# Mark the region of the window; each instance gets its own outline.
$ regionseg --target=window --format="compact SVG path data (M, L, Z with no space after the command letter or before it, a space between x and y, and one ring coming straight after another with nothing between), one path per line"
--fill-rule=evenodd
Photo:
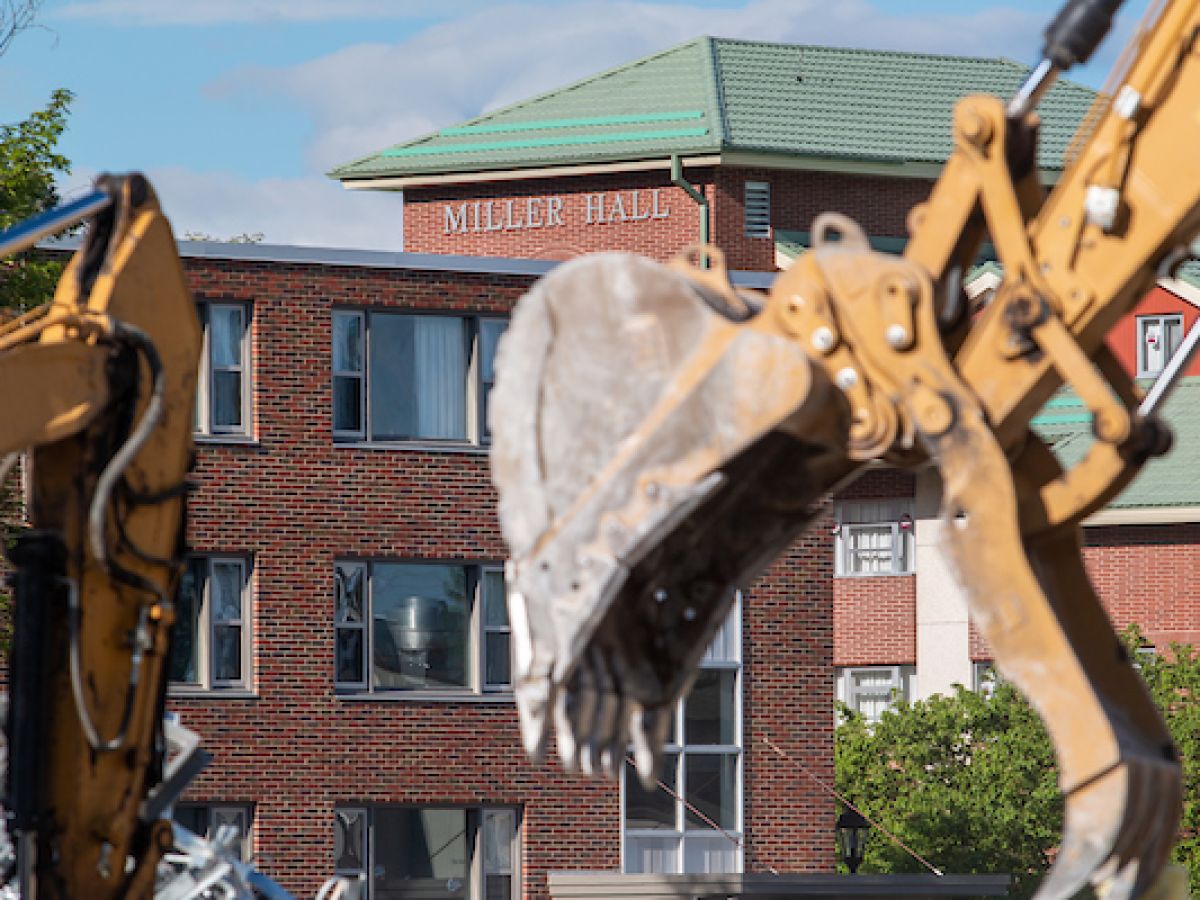
M498 340L508 323L505 319L360 311L336 311L333 315L333 427L335 439L377 441L442 441L480 444L490 441L486 407L494 381L493 363Z
M250 640L249 561L243 556L202 556L190 558L181 579L176 602L176 615L170 664L170 680L177 686L216 690L229 689L248 689L250 685Z
M869 722L877 722L885 710L890 709L898 700L908 701L915 693L915 670L914 666L897 665L847 668L838 670L836 697L853 710L861 714Z
M837 504L836 514L835 570L837 575L848 576L903 575L913 572L913 524L910 499L868 501L843 501Z
M252 853L252 839L251 830L253 818L253 807L249 804L225 804L219 805L203 803L177 803L174 808L174 821L198 836L210 841L216 838L223 827L233 827L240 839L242 861L249 861Z
M744 185L744 211L745 233L747 237L760 237L767 238L771 237L770 185L768 182L746 181Z
M736 604L706 653L693 688L676 710L676 719L665 749L659 787L647 792L630 765L622 767L623 863L626 873L725 873L741 871L740 839L742 800L740 653L740 608Z
M336 874L355 879L364 886L360 896L367 900L386 900L454 898L469 900L513 900L520 896L519 859L519 817L517 809L484 807L419 807L397 806L354 807L337 807L334 816L334 861Z
M511 690L509 631L503 573L499 566L437 563L346 562L335 564L335 681L338 688L377 691L406 690L491 692Z
M1183 319L1181 315L1137 316L1137 377L1152 377L1158 375L1181 344L1183 333Z
M990 697L1001 680L993 662L989 660L979 660L972 663L972 689L977 693Z
M198 382L195 430L199 435L250 435L250 350L247 305L239 303L214 303L200 303L198 311L203 330L203 342Z

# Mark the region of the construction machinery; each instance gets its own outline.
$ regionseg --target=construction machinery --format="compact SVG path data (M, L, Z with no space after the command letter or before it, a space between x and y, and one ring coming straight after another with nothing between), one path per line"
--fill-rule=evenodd
M968 95L954 109L954 149L927 202L912 210L904 255L874 253L859 227L843 215L822 214L812 226L813 245L763 293L733 289L714 247L667 266L624 253L586 256L557 267L521 300L499 349L491 405L492 463L505 539L515 685L525 748L540 756L552 729L565 766L616 776L630 744L640 778L652 786L672 714L736 593L820 514L823 499L869 466L934 467L941 477L949 556L964 586L973 620L992 648L999 671L1025 693L1039 712L1056 748L1065 807L1064 836L1039 898L1068 898L1091 881L1106 899L1141 896L1157 881L1176 837L1181 807L1181 769L1172 741L1086 576L1080 550L1082 521L1110 501L1171 438L1155 414L1200 339L1195 329L1148 393L1138 388L1103 342L1108 332L1162 276L1187 259L1200 224L1200 44L1200 1L1155 4L1077 136L1061 180L1046 194L1036 176L1037 102L1060 71L1088 58L1110 25L1120 0L1071 0L1047 29L1044 59L1011 101ZM1081 463L1066 472L1029 423L1051 394L1065 383L1091 412L1095 442ZM980 309L966 300L961 284L985 237L993 243L1004 275L993 299Z

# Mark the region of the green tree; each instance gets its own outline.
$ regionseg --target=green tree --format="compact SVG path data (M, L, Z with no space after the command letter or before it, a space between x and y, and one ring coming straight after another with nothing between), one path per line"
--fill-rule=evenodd
M954 694L908 704L900 703L873 726L846 708L835 736L837 787L878 822L943 871L966 873L1010 872L1014 877L1014 896L1029 896L1048 867L1061 837L1062 809L1053 750L1039 718L1013 685L999 683L990 697L958 688ZM1138 656L1143 676L1175 739L1184 767L1184 807L1181 834L1173 859L1188 869L1192 893L1200 897L1200 650L1176 645L1164 656ZM878 833L869 841L863 871L884 873L924 871L919 861ZM1145 643L1135 627L1124 636L1132 652Z
M55 205L59 199L55 184L57 175L70 173L70 162L58 149L58 141L65 129L72 94L65 90L56 90L47 107L14 124L0 125L0 229L6 229ZM51 297L62 267L61 263L40 258L35 254L26 253L0 261L0 307L23 310L39 305Z
M1000 683L990 697L958 688L954 694L898 706L873 725L846 708L836 734L836 769L838 789L857 803L865 812L943 871L962 873L1012 872L1017 896L1028 894L1047 868L1061 830L1062 803L1058 793L1052 747L1035 712L1011 685ZM921 863L878 833L869 841L863 871L894 873L925 871Z

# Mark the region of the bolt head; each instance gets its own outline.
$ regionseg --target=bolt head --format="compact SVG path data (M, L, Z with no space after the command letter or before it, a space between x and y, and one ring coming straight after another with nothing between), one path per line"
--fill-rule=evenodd
M843 391L847 391L855 387L859 381L859 376L856 370L850 367L847 367L840 370L836 375L836 383Z
M827 326L820 326L813 331L811 338L811 343L816 350L822 353L827 353L832 350L835 344L835 337L832 329Z
M903 325L895 323L888 326L885 331L885 339L890 346L895 349L906 349L910 344L911 339L908 329Z

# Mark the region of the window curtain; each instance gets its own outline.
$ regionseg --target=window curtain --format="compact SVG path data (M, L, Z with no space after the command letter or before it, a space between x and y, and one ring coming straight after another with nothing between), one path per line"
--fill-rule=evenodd
M417 433L422 437L437 439L465 439L466 407L466 349L463 331L463 320L458 318L429 316L416 318L414 332L414 358L419 388L417 392Z

